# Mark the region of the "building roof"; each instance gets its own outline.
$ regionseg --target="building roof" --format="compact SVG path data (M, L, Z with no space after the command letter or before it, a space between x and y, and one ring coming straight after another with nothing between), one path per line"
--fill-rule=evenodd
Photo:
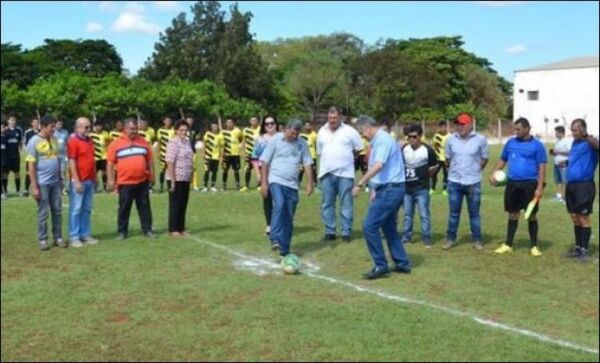
M514 72L525 72L532 71L553 70L565 69L584 68L590 68L599 67L599 56L589 56L583 57L573 58L557 62L547 64L530 68L518 70Z

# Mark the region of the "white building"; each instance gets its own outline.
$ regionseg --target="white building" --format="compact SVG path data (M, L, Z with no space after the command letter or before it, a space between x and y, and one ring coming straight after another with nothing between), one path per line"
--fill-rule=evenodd
M513 95L514 105L514 119L524 117L529 120L532 126L532 134L545 138L554 138L554 128L559 125L564 125L568 133L570 122L576 118L582 118L586 120L589 133L597 136L599 132L599 56L575 58L536 67L515 71Z

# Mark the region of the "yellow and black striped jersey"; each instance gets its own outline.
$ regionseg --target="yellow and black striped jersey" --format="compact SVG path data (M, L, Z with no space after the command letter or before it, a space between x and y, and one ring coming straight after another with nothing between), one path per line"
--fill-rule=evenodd
M109 144L114 140L118 139L121 136L122 132L123 131L113 130L109 132Z
M311 133L302 133L301 132L300 137L306 141L309 149L309 152L314 161L315 158L316 160L317 154L316 148L317 138L317 134L315 131L311 131Z
M151 127L149 127L145 130L138 130L138 134L141 136L151 145L153 144L156 138L156 134L155 130Z
M249 127L247 127L243 129L243 133L245 148L244 147L245 155L249 156L252 154L254 146L255 141L260 135L260 127L253 128Z
M221 134L224 140L224 156L240 156L240 144L243 140L243 136L242 132L239 128L235 127L231 130L222 130Z
M446 160L445 149L446 142L450 134L443 135L439 133L435 133L433 137L431 145L439 161L444 161Z
M108 132L104 131L99 133L91 132L89 135L93 143L94 147L94 155L95 161L103 160L107 160L107 148L110 141L110 137Z
M360 150L358 154L362 156L368 155L367 154L369 146L369 142L366 138L361 136L362 145L362 149Z
M209 131L205 133L203 138L204 146L205 160L219 160L221 156L221 153L224 147L224 139L222 133L213 133Z
M156 137L159 144L159 156L160 160L165 160L166 156L166 151L168 142L175 136L175 130L172 128L159 128Z

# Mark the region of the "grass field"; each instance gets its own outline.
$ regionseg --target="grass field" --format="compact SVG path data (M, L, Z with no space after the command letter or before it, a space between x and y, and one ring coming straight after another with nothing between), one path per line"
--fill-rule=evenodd
M151 195L155 229L162 235L154 241L141 237L137 213L133 210L129 240L116 241L116 195L96 194L92 220L94 236L101 240L99 245L39 252L36 242L35 205L31 199L13 198L2 202L1 233L2 361L97 360L334 360L338 361L425 360L598 361L599 315L598 218L594 217L593 261L587 265L560 257L573 242L571 223L563 204L549 202L553 189L549 167L548 190L540 212L540 259L528 255L527 223L520 222L514 255L494 256L493 249L504 240L506 225L501 188L484 187L482 201L484 251L473 251L468 240L468 218L464 207L461 222L459 246L447 252L441 249L447 221L447 198L435 194L431 205L435 248L427 250L419 243L406 246L413 265L413 273L372 281L361 280L361 274L372 266L362 235L361 223L367 208L366 193L356 200L353 242L323 243L319 209L320 194L301 198L296 218L292 249L305 263L304 273L293 276L282 275L269 266L276 261L265 237L261 202L257 192L192 193L187 220L191 238L172 240L166 235L167 215L167 194ZM65 237L68 210L62 209ZM499 148L494 148L491 164L496 162Z

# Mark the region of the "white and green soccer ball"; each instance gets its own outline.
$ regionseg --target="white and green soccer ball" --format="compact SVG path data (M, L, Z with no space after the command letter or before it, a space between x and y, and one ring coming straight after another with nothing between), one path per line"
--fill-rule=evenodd
M507 184L508 178L506 173L502 170L498 170L493 173L493 178L496 182L496 186L504 186Z
M284 256L281 262L281 267L284 273L287 274L297 274L299 271L301 265L300 260L297 255L291 254L287 254L289 255Z

